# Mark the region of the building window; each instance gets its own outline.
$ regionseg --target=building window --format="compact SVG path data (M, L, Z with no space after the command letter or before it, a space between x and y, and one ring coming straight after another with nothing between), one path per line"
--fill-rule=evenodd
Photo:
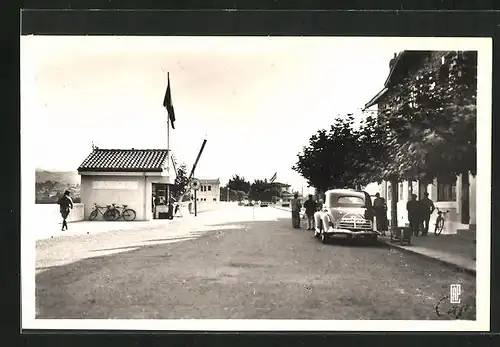
M448 179L447 180L443 179L438 179L437 182L437 201L455 201L456 199L456 180Z
M216 201L218 200L215 198L213 198L214 203Z
M211 191L211 186L208 186L208 191Z
M403 183L399 183L398 186L398 199L399 201L403 200Z
M388 182L387 189L387 201L390 201L392 198L392 185L389 183Z

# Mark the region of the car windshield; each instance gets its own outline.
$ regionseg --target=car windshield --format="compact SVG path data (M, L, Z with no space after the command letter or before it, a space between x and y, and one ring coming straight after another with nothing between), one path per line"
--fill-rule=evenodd
M338 197L335 205L341 206L352 207L365 207L365 204L364 199L354 196L341 196L339 197Z

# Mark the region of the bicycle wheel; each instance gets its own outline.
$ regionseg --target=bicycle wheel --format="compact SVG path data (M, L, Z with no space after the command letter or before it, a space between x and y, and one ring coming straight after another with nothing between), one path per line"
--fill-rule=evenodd
M93 210L90 214L89 216L89 220L91 221L95 220L98 214L98 211L97 210Z
M116 219L116 211L113 209L109 209L104 212L103 216L106 221L112 221Z
M136 212L132 209L125 209L122 214L123 219L127 221L131 221L135 220L136 216Z
M444 220L445 219L441 218L440 219L436 221L437 235L440 235L443 230L444 224Z
M121 215L120 211L118 210L120 209L114 208L112 210L113 215L113 219L111 220L115 221L119 219Z

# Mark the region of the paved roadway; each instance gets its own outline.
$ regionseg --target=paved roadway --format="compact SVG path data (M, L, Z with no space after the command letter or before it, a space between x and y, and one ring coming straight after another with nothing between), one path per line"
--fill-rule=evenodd
M152 225L136 229L50 239L37 241L37 265L36 290L37 318L160 318L336 319L452 319L448 316L436 317L435 307L438 301L449 293L450 284L462 284L462 300L471 307L462 318L475 319L475 277L454 271L431 261L380 246L357 245L337 243L324 245L312 236L312 232L292 229L288 212L272 208L230 206L175 221L168 225Z

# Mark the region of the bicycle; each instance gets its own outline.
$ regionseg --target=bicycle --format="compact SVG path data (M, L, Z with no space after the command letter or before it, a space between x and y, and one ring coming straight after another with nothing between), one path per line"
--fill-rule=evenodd
M92 221L96 219L99 213L100 214L102 215L104 220L109 221L115 220L116 216L116 212L112 209L111 205L101 206L100 206L95 203L92 211L89 216L89 220ZM102 212L103 209L106 209L105 212Z
M438 215L436 219L435 226L434 234L438 237L441 233L443 229L444 225L444 220L445 222L444 216L450 211L442 211L438 209L440 208L436 208L437 212Z
M115 204L112 204L112 210L114 211L115 221L119 219L120 218L122 218L127 221L131 221L135 220L136 216L136 212L132 209L126 207L129 205L124 205L120 206Z

